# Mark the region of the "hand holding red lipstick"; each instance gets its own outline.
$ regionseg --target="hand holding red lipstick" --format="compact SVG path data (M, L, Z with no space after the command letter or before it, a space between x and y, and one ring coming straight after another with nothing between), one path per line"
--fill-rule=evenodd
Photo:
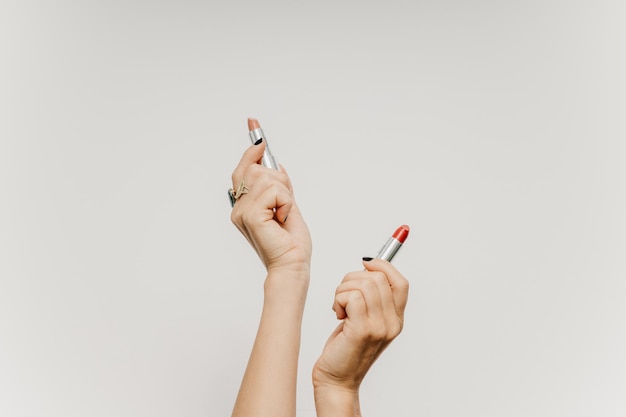
M370 368L382 352L400 332L403 326L404 312L407 301L409 285L407 280L389 262L379 259L364 261L366 270L348 273L337 288L333 307L338 319L342 321L329 338L320 357L313 368L313 382L319 417L325 416L325 410L329 410L328 415L337 415L337 410L342 402L347 408L358 407L358 393L361 382Z

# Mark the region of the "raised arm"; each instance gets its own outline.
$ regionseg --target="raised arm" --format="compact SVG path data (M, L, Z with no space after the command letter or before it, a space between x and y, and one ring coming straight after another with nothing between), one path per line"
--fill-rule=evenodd
M316 408L318 417L352 417L361 416L359 397L359 389L362 381L369 369L383 351L402 330L409 285L407 280L388 262L378 259L364 258L365 271L352 272L346 275L336 291L333 309L341 322L329 338L320 357L313 368L313 380Z
M293 190L288 176L284 170L278 171L263 167L258 164L263 155L265 142L250 147L244 154L239 164L232 174L233 189L241 189L245 193L238 197L232 212L231 219L255 250L266 268L267 274L264 284L264 303L259 327L233 411L232 417L295 417L297 368L299 352L302 317L310 276L311 241L308 229L293 197Z

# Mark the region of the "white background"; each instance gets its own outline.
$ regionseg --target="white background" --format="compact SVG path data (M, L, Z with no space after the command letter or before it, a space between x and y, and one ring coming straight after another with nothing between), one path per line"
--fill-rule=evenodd
M346 272L361 268L360 257L374 255L397 226L409 223L412 234L394 262L412 284L404 332L374 366L361 389L364 416L626 416L626 7L623 1L434 1L373 2L1 1L0 16L0 416L229 416L256 330L262 298L263 267L230 222L226 192L231 172L248 143L246 117L258 117L276 157L289 171L314 240L312 279L304 318L298 394L298 416L314 416L310 370L335 322L331 306L334 289Z

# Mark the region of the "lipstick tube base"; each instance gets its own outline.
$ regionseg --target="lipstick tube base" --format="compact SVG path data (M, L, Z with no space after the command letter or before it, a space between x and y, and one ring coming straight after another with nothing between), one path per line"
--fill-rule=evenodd
M401 247L402 243L396 239L392 237L390 238L377 255L376 258L385 260L391 262L391 261Z
M265 167L280 171L278 164L275 159L270 150L269 145L266 139L263 131L260 127L256 129L252 130L249 133L251 141L254 145L260 138L264 140L266 145L261 163Z

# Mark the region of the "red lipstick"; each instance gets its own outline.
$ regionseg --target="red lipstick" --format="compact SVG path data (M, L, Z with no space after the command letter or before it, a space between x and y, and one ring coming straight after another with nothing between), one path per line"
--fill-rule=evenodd
M408 225L402 225L396 230L392 236L393 238L397 239L400 243L404 243L404 242L408 236L410 229Z
M386 243L380 251L376 257L390 262L401 247L407 238L409 234L410 229L408 225L402 225L396 229L392 236Z

